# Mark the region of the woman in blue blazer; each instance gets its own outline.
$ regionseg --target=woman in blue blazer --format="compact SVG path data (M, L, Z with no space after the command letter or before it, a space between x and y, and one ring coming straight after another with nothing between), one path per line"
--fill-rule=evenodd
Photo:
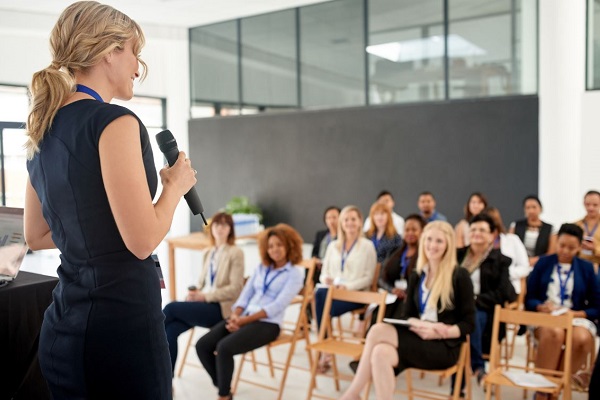
M572 369L578 378L574 381L585 385L589 379L581 379L584 375L576 373L585 368L587 354L592 351L594 339L597 331L596 323L600 315L600 289L591 263L576 257L581 248L583 233L581 228L573 224L563 224L558 232L557 253L540 258L528 278L525 305L527 310L549 313L555 312L563 308L569 309L573 314L573 336ZM561 328L535 328L535 336L538 341L538 350L535 364L537 368L558 369L561 358L565 333ZM535 399L544 399L543 395L538 393Z

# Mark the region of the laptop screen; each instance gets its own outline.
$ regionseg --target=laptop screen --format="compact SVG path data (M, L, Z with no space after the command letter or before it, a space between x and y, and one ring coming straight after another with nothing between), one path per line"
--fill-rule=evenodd
M23 208L0 207L0 282L13 280L17 275L27 250L24 235L24 229Z

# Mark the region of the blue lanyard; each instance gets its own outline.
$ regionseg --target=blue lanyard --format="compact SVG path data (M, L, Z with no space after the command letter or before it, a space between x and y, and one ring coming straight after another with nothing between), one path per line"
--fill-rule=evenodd
M372 237L372 241L374 245L376 250L378 250L381 239L377 239L377 233L374 233Z
M426 276L426 272L422 272L419 287L418 293L420 306L420 315L423 315L426 306L431 292L430 290L427 294L427 295L423 301L423 287Z
M563 282L562 277L562 273L560 264L557 264L557 272L559 280L560 289L561 305L563 305L565 300L567 299L566 288L568 282L573 272L573 268L572 266Z
M285 266L281 269L273 276L271 280L267 281L267 279L272 269L272 266L269 266L264 278L263 284L263 288L262 295L266 294L267 291L274 280L280 275L284 272L286 271Z
M326 241L328 247L328 245L329 245L332 239L331 234L328 232L326 236L327 242Z
M401 270L400 277L405 277L405 276L409 262L409 259L407 255L408 249L408 245L402 254L400 262Z
M86 86L81 84L77 84L76 87L76 92L80 92L85 93L91 96L95 99L101 102L104 102L100 95L97 92L90 88Z
M210 272L211 286L214 286L214 282L217 271L218 270L214 269L215 263L215 256L217 252L217 250L219 249L215 248L212 253L210 261Z
M586 235L587 236L589 236L593 237L598 227L598 223L596 223L591 232L588 227L587 222L583 221L585 222L583 222Z
M356 239L350 247L350 248L346 253L345 246L345 241L343 244L343 249L341 257L341 269L342 273L344 272L345 262L356 243L358 239Z

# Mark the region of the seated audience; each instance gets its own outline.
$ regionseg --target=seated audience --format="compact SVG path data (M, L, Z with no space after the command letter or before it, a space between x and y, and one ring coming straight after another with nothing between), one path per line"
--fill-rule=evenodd
M163 311L165 315L165 326L171 359L172 369L174 371L178 348L177 339L180 334L195 326L210 328L230 315L233 302L237 299L243 287L244 271L244 256L242 250L235 245L234 223L231 216L225 213L217 213L212 218L208 228L211 245L204 253L198 287L191 287L185 302L173 302L168 304Z
M500 249L494 249L493 243L496 227L492 218L488 214L480 213L471 219L469 228L470 234L470 245L457 250L457 257L459 264L469 272L473 286L476 309L475 328L470 337L471 351L471 363L473 372L477 379L480 386L486 374L483 354L489 353L491 338L491 331L495 305L515 301L517 296L509 277L509 267L512 259L501 254Z
M516 235L511 233L506 233L504 225L499 210L495 207L488 207L484 212L492 218L496 226L494 238L494 249L500 249L502 254L512 259L509 269L509 278L517 294L521 293L521 278L529 276L531 268L529 264L529 259L524 245Z
M462 248L469 245L469 222L473 216L477 215L483 211L488 205L487 199L481 192L475 192L470 195L464 209L464 219L460 220L455 227L456 241L457 248Z
M391 211L382 203L376 202L371 206L369 217L373 222L370 228L366 233L367 238L371 239L376 250L377 254L377 262L382 262L394 251L400 247L401 241L400 235L395 230L392 220Z
M573 382L586 389L589 383L590 371L584 371L588 354L592 351L597 331L595 322L600 316L600 289L591 263L577 257L583 237L583 230L575 224L563 224L558 232L557 253L539 259L528 279L525 305L527 310L547 313L551 313L564 308L573 312L573 338L571 364L574 375ZM537 327L533 333L538 342L538 349L535 364L537 368L556 369L560 367L565 332L557 328ZM536 400L546 399L542 393L536 393Z
M321 230L317 232L314 241L312 251L312 257L315 262L315 269L313 277L313 282L315 285L319 282L319 278L322 265L322 259L324 258L328 245L333 241L337 239L338 222L340 210L337 206L330 206L325 210L323 219L327 229Z
M383 263L378 283L379 287L395 295L397 298L395 302L386 306L385 317L395 318L399 318L406 294L408 279L415 268L417 262L419 239L426 223L424 219L418 214L411 214L405 220L404 240L401 247L394 252Z
M381 203L387 206L390 210L392 214L392 219L396 232L400 233L404 231L404 220L401 216L394 212L394 208L395 204L392 194L386 190L382 190L378 195L376 201ZM365 232L369 230L371 226L371 221L368 217L364 223L363 229Z
M338 232L338 239L329 245L324 259L320 279L322 284L350 290L369 290L372 285L376 263L376 252L372 242L362 235L362 214L356 206L345 206L340 213ZM364 306L361 304L335 300L331 305L331 316L338 316ZM315 293L315 303L317 323L320 329L323 310L327 294L328 287L319 287ZM323 372L330 369L331 355L324 355L319 362L319 371Z
M431 192L425 191L420 194L418 200L418 206L421 216L428 222L437 221L435 220L447 221L447 218L436 210L436 202L434 197Z
M542 208L541 202L537 196L531 195L524 198L523 203L525 218L512 223L510 227L509 232L517 235L523 243L526 249L529 260L529 265L533 267L538 260L540 256L546 255L554 253L556 244L556 236L552 234L552 225L545 222L540 219Z
M231 381L234 369L234 355L245 353L270 343L278 337L286 308L303 287L304 279L302 271L295 267L302 259L302 238L291 226L284 224L279 224L260 233L258 244L262 261L244 287L241 294L233 306L229 318L217 324L196 343L196 350L200 361L212 379L214 386L218 388L219 400L231 399Z
M420 240L417 266L410 276L403 318L408 319L409 326L382 323L374 325L369 332L356 374L350 386L340 399L345 400L360 399L361 392L369 381L373 380L377 400L389 400L393 398L396 381L394 377L407 368L436 369L448 368L458 361L461 345L474 328L475 312L472 283L466 270L457 266L453 228L447 222L435 221L426 225Z
M584 198L584 206L586 210L586 216L575 223L583 229L584 233L581 251L578 257L591 262L597 267L600 262L600 229L598 229L600 218L600 191L592 190L587 192Z

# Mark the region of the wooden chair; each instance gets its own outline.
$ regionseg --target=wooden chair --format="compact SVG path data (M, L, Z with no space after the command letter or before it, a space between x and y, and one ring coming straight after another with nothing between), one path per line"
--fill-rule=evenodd
M356 319L362 315L364 319L364 323L360 331L356 332L358 337L365 337L367 329L369 324L368 323L367 318L371 315L369 305L365 306L350 312L351 316L350 323L349 327L345 329L342 325L341 316L337 317L337 327L338 331L342 334L346 334L355 335L354 326ZM375 269L373 278L370 289L371 292L378 292L378 284L381 267L381 263L376 263Z
M507 386L525 389L532 389L527 386L516 384L502 373L506 371L517 372L527 372L531 371L542 375L549 380L555 383L557 387L534 388L538 392L549 393L556 397L563 391L563 400L571 400L572 396L571 385L571 371L572 337L572 314L568 313L558 316L554 316L544 313L507 309L496 305L492 333L492 341L490 355L490 371L484 381L486 389L486 400L490 400L492 395L492 385L494 385L496 399L501 399L500 386ZM500 356L500 346L498 338L500 323L523 325L530 325L538 327L548 327L561 328L566 331L564 357L566 361L563 370L551 370L519 365L511 363L501 363Z
M325 375L334 378L336 391L340 390L339 380L346 380L351 381L354 376L346 375L341 375L338 370L336 358L338 355L350 357L355 360L359 359L362 353L365 341L364 337L360 338L346 336L342 334L334 334L333 330L332 319L330 315L332 302L335 300L358 303L366 305L377 304L379 307L377 315L377 322L381 322L385 313L385 303L386 293L358 291L351 291L332 287L329 289L324 307L320 331L318 341L307 346L310 349L316 352L316 361L324 353L333 355L332 366L333 375ZM318 362L313 362L311 369L311 376L309 389L307 395L307 400L313 397L324 398L331 398L325 396L313 393L316 386L316 379Z
M305 281L305 285L298 296L296 296L288 308L295 306L299 308L297 317L295 321L285 321L278 338L264 347L267 354L267 362L257 361L253 351L242 355L232 386L232 393L236 393L239 382L243 382L266 389L274 391L278 393L277 400L281 400L284 390L289 368L296 368L308 371L309 368L291 365L291 361L296 348L297 341L302 340L306 340L307 348L310 343L310 325L308 321L306 311L312 298L313 292L313 277L315 266L314 260L308 259L301 262L300 266L307 270ZM254 372L257 372L257 365L269 367L270 377L275 378L275 369L282 371L282 375L279 383L275 386L259 383L254 380L242 376L242 371L247 360L252 362ZM284 363L274 361L271 353L271 349L286 344L290 346ZM307 349L307 354L309 361L309 367L313 364L311 352Z
M505 360L513 358L514 352L514 347L517 334L520 328L520 325L511 324L506 327L506 336L503 341L504 345L503 349ZM521 290L515 302L511 303L505 307L518 310L524 310L524 306L526 291L526 287L527 277L522 277L520 280Z
M425 373L433 374L439 377L440 382L444 379L456 374L452 399L456 400L460 399L461 383L464 376L466 383L466 399L470 400L472 396L471 371L470 358L470 343L468 335L467 340L462 343L458 360L455 365L443 370L426 370L415 368L411 368L404 370L407 390L397 390L396 393L405 393L408 397L411 400L415 397L437 400L442 399L448 399L448 395L423 389L414 389L412 383L412 372L420 372L422 378Z

